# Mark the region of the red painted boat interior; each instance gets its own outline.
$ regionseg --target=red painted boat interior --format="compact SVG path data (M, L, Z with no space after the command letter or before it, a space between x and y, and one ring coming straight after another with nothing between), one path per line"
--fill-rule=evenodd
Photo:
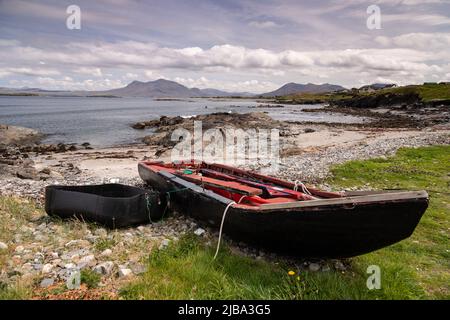
M201 186L205 189L210 190L217 194L232 200L243 206L257 207L263 204L277 204L328 198L336 198L343 196L339 193L327 192L308 187L306 190L311 194L295 190L295 184L290 182L233 167L220 164L210 164L202 162L188 162L172 163L150 162L141 162L146 168L156 173L161 171L165 171L173 174L185 180Z

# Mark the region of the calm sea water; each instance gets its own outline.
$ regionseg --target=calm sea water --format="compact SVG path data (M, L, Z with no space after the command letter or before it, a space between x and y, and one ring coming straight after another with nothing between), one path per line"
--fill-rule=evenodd
M285 108L251 108L258 105L258 102L249 100L226 100L192 99L180 101L158 101L147 98L97 98L75 97L14 97L2 96L0 100L0 124L7 124L32 128L48 135L44 143L78 143L89 142L94 146L103 147L137 142L141 138L151 132L131 129L130 124L140 121L154 119L163 115L172 116L178 115L185 116L217 112L237 112L241 113L257 111L266 111L274 118L280 120L290 120L322 122L360 122L362 119L349 116L301 112L305 108L320 108L320 105L312 106L285 106Z

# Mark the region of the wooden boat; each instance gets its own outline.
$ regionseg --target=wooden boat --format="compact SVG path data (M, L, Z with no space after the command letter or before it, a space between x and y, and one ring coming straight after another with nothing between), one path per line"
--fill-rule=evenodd
M143 180L161 192L168 192L171 209L192 217L217 229L223 222L223 232L233 239L292 256L324 258L339 258L356 256L388 246L410 237L428 206L428 194L424 191L381 191L359 192L328 192L248 171L220 164L197 163L193 162L182 163L140 162L138 166L139 174Z

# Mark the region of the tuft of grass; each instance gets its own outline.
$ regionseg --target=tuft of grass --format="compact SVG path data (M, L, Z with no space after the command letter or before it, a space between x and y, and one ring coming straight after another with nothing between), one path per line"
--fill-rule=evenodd
M24 285L20 283L17 283L13 285L9 285L5 283L1 282L0 283L0 300L21 300L28 299L30 298L32 294L30 286Z
M92 289L97 288L101 279L101 275L89 269L82 269L80 275L80 279L81 283L86 285L89 289Z
M107 249L113 248L116 243L115 239L101 238L95 242L95 249L99 251L103 251Z

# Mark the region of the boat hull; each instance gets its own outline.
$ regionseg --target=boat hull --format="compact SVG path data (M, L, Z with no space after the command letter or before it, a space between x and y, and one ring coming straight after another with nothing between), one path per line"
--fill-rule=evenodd
M338 258L351 257L367 253L393 244L410 237L428 206L428 195L424 191L418 192L405 192L398 196L390 192L375 194L362 198L355 197L315 201L305 201L305 205L270 206L252 209L241 206L230 206L224 223L223 232L234 240L246 242L251 245L292 256L314 258ZM231 200L221 197L168 173L150 171L144 164L139 164L139 174L144 181L156 188L161 192L170 192L170 208L191 217L207 225L218 228L221 222L224 210ZM366 201L357 199L373 199Z

